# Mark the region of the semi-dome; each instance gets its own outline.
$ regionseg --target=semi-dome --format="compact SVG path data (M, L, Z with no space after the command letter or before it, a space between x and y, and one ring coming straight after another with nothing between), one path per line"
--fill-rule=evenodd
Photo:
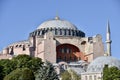
M56 17L54 18L56 19L46 21L44 22L40 25L39 25L37 29L48 28L60 28L63 29L61 28L66 29L72 29L76 30L77 28L77 27L68 21L64 20L61 20L58 16Z
M90 63L87 69L87 72L102 72L105 65L109 65L107 66L112 67L114 66L118 68L119 70L120 68L120 60L117 59L113 57L109 56L104 56L96 58L93 62Z

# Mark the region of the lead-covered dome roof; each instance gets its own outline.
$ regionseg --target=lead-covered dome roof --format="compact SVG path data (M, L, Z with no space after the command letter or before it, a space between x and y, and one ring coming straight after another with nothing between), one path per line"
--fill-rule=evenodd
M120 60L117 59L113 57L109 56L104 56L96 58L93 62L90 63L87 69L87 72L102 72L105 65L109 65L107 66L112 67L114 66L118 68L119 70L120 68Z
M77 27L68 21L64 20L61 20L58 16L56 17L54 18L56 19L46 21L44 22L40 25L39 25L37 29L50 28L58 28L63 29L61 28L66 29L72 29L76 30L77 28Z
M85 33L82 31L78 29L77 28L77 27L68 21L64 20L61 20L58 16L56 17L54 18L56 19L46 21L42 23L42 24L38 26L37 30L34 31L30 33L30 36L42 36L46 33L48 32L52 32L54 34L52 35L59 36L72 36L81 37L85 37Z

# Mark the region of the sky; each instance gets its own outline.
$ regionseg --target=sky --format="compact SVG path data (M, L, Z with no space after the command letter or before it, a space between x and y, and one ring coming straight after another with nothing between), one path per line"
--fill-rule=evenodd
M54 18L57 14L61 19L66 20L77 26L78 29L81 30L86 33L86 37L95 36L93 35L101 34L104 45L106 48L105 44L106 36L106 31L107 21L109 20L111 30L112 48L112 56L117 58L120 59L120 15L120 0L0 0L0 44L0 50L1 50L11 43L23 40L27 40L30 32L34 31L40 24L47 20L54 19Z

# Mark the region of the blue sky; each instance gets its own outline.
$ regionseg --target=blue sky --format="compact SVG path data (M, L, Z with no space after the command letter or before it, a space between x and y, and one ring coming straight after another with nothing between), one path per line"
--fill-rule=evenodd
M93 36L97 34L101 34L103 39L104 44L105 44L106 32L106 27L108 18L109 20L111 29L112 47L112 55L115 57L120 59L120 36L119 38L120 32L120 1L118 0L0 0L0 43L0 50L1 50L8 45L14 42L16 42L22 40L26 40L28 37L29 33L33 31L43 22L47 20L53 19L56 15L57 14L62 19L68 20L69 21L78 27L78 28L86 33L86 36Z

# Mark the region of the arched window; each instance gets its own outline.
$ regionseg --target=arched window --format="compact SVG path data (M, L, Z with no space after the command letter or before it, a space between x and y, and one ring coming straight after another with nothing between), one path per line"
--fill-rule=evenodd
M20 48L22 45L19 45Z
M67 53L71 52L70 51L68 47L67 49Z
M71 55L70 58L69 57L70 61L72 61Z
M95 74L94 76L94 80L97 80L97 78Z
M85 76L85 80L88 80L87 77L88 76Z
M66 28L64 31L64 35L66 35Z
M89 76L89 80L92 80L92 76Z
M27 50L26 49L24 44L23 47L23 51Z
M60 28L60 35L62 35L62 30Z
M67 61L66 55L64 58L65 61Z
M42 35L42 30L41 30L39 35Z
M64 53L67 53L67 48L65 46L64 51Z
M37 35L40 35L40 31L39 30Z
M58 31L59 30L55 29L55 35L58 35Z
M68 32L69 30L69 35L71 35L71 31L69 29Z
M14 55L13 46L11 48L10 55Z
M62 53L64 53L64 49L62 47L61 51L62 49Z

